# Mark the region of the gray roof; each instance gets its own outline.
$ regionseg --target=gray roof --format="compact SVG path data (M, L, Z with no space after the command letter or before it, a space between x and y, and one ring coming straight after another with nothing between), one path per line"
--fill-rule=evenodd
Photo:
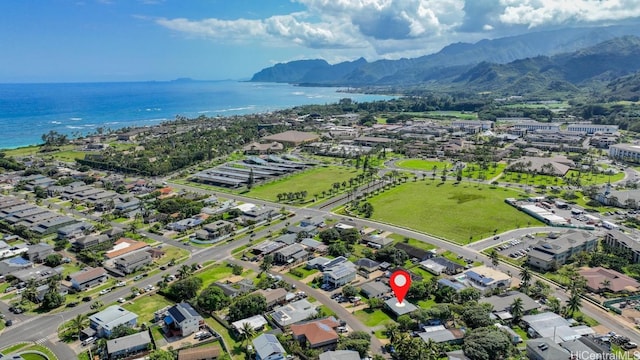
M461 330L457 329L442 329L444 330L439 330L427 332L422 332L418 334L421 339L426 342L430 340L436 343L441 343L453 341L458 340L464 338L464 334Z
M285 351L275 335L271 334L262 334L254 339L252 342L255 350L261 359L265 359L274 354L285 354Z
M569 322L561 316L551 312L538 313L540 314L522 316L522 320L541 337L545 337L554 339L556 343L564 341L579 339L582 335L577 331L571 327Z
M107 352L110 354L122 351L129 349L138 347L143 346L150 343L151 339L148 331L143 331L141 332L107 341Z
M276 252L280 254L280 255L284 257L288 257L293 255L299 252L304 251L304 247L301 245L297 243L286 246Z
M487 303L492 305L494 312L506 311L510 310L511 305L516 298L522 299L523 307L523 311L527 312L540 307L540 304L537 303L531 298L525 294L516 291L503 295L497 295L485 298L479 300L480 303Z
M190 304L185 302L182 302L175 305L168 309L168 312L171 317L176 323L180 324L186 319L191 319L195 318L197 319L201 319L200 315Z
M527 353L532 352L530 353L536 354L536 358L546 360L559 360L570 359L570 353L566 350L558 345L550 339L546 338L541 338L537 339L534 339L527 341Z
M334 351L330 351L319 354L319 360L360 360L359 354L357 351L347 350L338 350Z
M373 281L366 283L361 286L361 291L369 297L377 297L389 293L391 290L391 288L382 282Z
M597 240L597 236L591 233L584 231L568 231L568 232L558 237L557 239L541 240L534 246L534 250L540 250L544 252L555 254L563 253L572 248L580 246L587 242Z
M356 260L355 265L359 267L369 268L370 269L377 268L380 264L379 262L366 258L363 258Z
M398 303L398 300L394 297L393 297L385 301L386 306L397 316L402 316L400 315L408 314L418 309L414 304L409 302L405 299L402 304L402 305Z
M111 330L117 326L122 324L127 323L132 320L137 319L137 314L131 312L117 305L113 305L100 312L97 313L89 317L91 321L104 328L104 329Z
M301 321L307 319L308 317L317 313L316 306L312 305L308 300L303 299L274 309L272 316L273 320L280 326L290 325Z

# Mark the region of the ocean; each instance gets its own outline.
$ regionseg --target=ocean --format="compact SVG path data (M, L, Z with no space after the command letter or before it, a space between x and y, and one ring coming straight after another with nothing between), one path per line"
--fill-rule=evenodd
M263 113L288 108L299 105L336 103L343 98L350 98L356 102L391 99L387 96L359 94L338 92L339 88L315 87L300 87L287 84L228 81L176 81L172 82L80 83L16 84L0 84L0 149L13 148L42 143L41 136L52 130L74 137L95 133L97 128L114 130L131 126L147 126L174 119L178 115L193 118L203 115L210 117Z

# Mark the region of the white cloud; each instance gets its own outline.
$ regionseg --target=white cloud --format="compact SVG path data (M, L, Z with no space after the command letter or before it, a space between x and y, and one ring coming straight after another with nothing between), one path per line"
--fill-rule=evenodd
M545 25L554 25L572 23L590 23L604 21L629 19L640 16L640 3L636 0L575 0L569 1L547 0L501 0L505 8L499 18L503 23L510 24L526 25L530 28L539 27Z
M220 42L254 42L276 46L296 46L315 50L314 54L327 53L321 49L336 49L341 53L333 57L366 56L370 59L383 57L392 58L424 54L428 51L435 51L452 42L471 42L488 37L511 33L516 29L541 28L547 25L592 23L601 21L640 17L640 1L636 0L401 0L290 0L304 6L304 11L252 20L245 19L223 20L214 18L199 20L180 18L155 20L160 25L179 32L210 38Z

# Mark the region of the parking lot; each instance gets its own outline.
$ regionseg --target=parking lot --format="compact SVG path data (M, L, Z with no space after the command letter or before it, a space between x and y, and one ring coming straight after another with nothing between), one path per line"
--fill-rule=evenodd
M542 239L541 237L537 237L531 234L527 234L527 235L519 238L515 238L505 239L505 241L500 243L495 249L501 255L515 259L519 259L526 256L526 255L532 248L536 243Z

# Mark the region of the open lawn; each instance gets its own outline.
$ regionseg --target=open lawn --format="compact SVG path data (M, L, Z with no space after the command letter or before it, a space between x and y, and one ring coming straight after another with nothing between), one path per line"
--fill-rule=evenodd
M406 238L401 235L397 234L391 234L387 237L393 239L397 242L403 242L411 246L428 251L436 248L436 246L428 243L411 238Z
M538 226L543 224L503 202L505 198L520 196L522 194L511 189L497 188L492 188L486 185L475 185L471 186L465 183L457 184L450 182L444 184L427 181L425 182L409 182L391 189L368 200L373 206L374 210L372 219L413 229L434 235L463 244L475 240L490 236L496 231L501 232L511 229L529 226Z
M245 195L272 201L277 201L277 194L282 193L307 191L307 199L313 199L314 194L320 195L324 191L328 192L331 188L333 183L337 182L341 183L357 176L359 172L353 168L331 166L327 167L317 167L304 172L285 177L270 183L256 187Z
M172 260L176 261L184 257L190 256L188 250L183 249L173 246L168 245L164 245L161 250L165 252L165 256L155 261L159 265L163 265L168 263Z
M18 156L18 157L38 154L40 149L40 146L26 146L28 147L23 147L12 149L3 149L3 152L5 152L6 156Z
M76 159L83 159L87 153L85 152L72 150L68 150L66 151L62 151L51 153L52 157L57 160L67 162L75 162Z
M355 316L365 325L369 327L381 326L385 324L393 322L390 316L381 309L374 309L376 310L368 309L360 310L355 312Z
M203 284L202 287L203 289L207 287L211 284L219 280L223 279L227 277L232 276L232 268L224 264L218 264L206 269L203 271L195 275L199 278L203 280Z
M173 305L174 303L163 296L157 294L147 295L146 294L136 299L136 300L131 303L127 303L123 305L124 308L137 314L139 318L138 319L138 324L150 322L153 318L155 312L167 306Z
M505 182L522 184L526 184L534 186L544 185L547 186L565 186L569 180L573 180L579 177L581 185L591 185L604 184L610 181L614 182L622 180L624 177L624 172L619 172L611 175L603 174L580 173L576 170L570 170L564 177L547 175L528 174L524 173L510 172L499 179L500 182Z
M485 168L478 164L471 163L463 169L462 174L463 179L473 179L488 180L492 179L501 174L506 166L506 164L502 163L493 163Z
M399 167L408 169L428 171L433 171L434 166L436 167L436 171L440 171L444 168L450 169L452 166L451 162L445 161L432 160L414 159L408 159L404 160L400 160L395 163Z
M224 342L228 348L227 350L232 353L233 359L245 359L242 356L242 344L235 339L230 333L230 331L217 321L213 318L209 316L205 316L205 322L219 334L221 335Z

